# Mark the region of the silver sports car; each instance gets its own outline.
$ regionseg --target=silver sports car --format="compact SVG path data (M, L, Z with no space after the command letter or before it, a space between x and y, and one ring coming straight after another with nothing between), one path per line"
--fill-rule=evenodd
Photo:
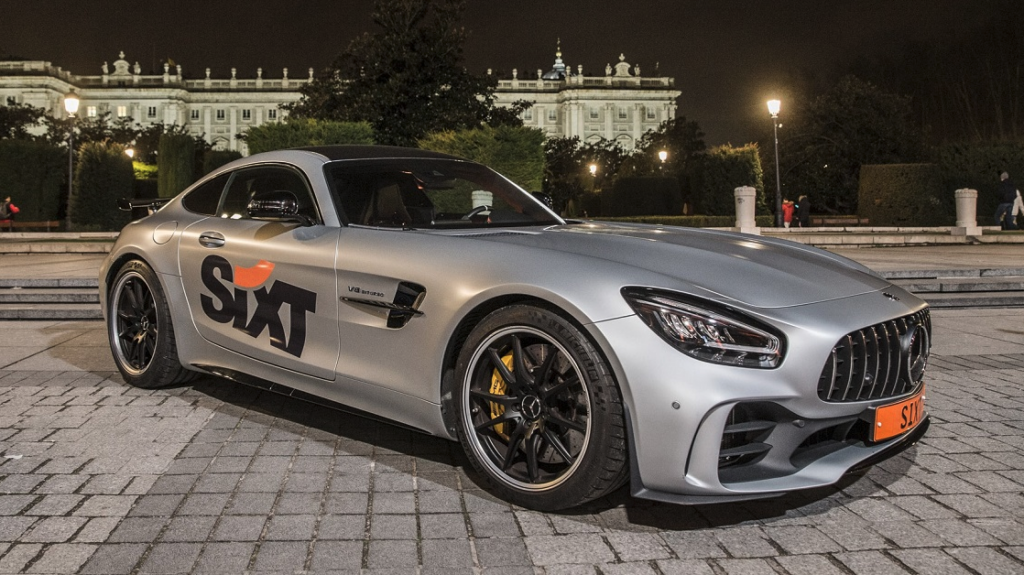
M492 491L517 504L540 510L567 508L599 497L629 481L633 496L677 503L707 503L757 498L835 483L846 473L892 455L917 441L927 428L923 377L929 354L931 324L926 304L853 261L795 243L719 231L564 220L537 198L480 164L426 151L373 146L312 148L259 154L232 163L210 174L150 215L125 227L99 274L112 355L127 382L142 387L167 386L209 374L301 397L330 402L459 442Z

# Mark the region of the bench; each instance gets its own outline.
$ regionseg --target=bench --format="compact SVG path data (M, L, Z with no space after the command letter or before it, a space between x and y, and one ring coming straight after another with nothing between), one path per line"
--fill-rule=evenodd
M0 230L10 231L12 232L16 229L45 229L47 231L55 231L59 229L62 222L58 220L50 221L36 221L0 220Z

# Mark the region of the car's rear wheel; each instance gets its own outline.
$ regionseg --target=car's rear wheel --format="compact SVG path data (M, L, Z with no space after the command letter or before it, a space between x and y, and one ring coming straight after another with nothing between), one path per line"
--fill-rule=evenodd
M108 337L115 362L125 381L135 386L143 388L154 388L187 382L195 377L196 373L185 369L178 359L171 316L166 299L153 270L145 262L133 260L124 264L115 275L107 300Z
M525 507L541 510L554 510L575 506L601 496L623 484L627 475L626 433L620 392L607 363L587 336L567 320L549 309L516 304L491 313L470 333L460 353L457 370L458 435L473 466L484 475L497 495Z

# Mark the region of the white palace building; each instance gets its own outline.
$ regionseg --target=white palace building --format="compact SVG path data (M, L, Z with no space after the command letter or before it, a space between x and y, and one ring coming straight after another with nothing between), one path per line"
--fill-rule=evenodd
M143 75L139 63L130 64L123 52L111 66L104 62L99 75L77 75L43 61L0 61L0 105L24 104L46 109L55 118L65 117L63 96L74 89L81 101L79 115L95 117L108 112L112 118L130 118L142 127L157 123L187 126L194 135L203 136L215 149L247 151L244 142L237 137L251 127L281 120L288 113L280 107L300 99L299 87L313 79L314 70L310 68L306 77L290 78L286 67L280 77L264 79L262 67L257 69L255 78L239 78L233 67L230 78L212 78L208 67L202 79L185 78L180 65L163 64L163 75ZM495 103L507 106L520 99L534 103L523 115L524 124L541 129L551 137L576 136L583 142L611 139L628 151L644 133L675 117L677 92L671 77L641 77L639 66L630 66L621 55L617 64L607 65L602 76L587 76L580 65L575 72L563 62L560 48L551 71L537 70L535 79L520 78L516 69L510 79L499 79Z

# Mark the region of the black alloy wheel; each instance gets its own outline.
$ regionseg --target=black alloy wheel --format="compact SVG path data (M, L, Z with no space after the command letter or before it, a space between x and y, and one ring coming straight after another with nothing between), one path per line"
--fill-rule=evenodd
M179 361L169 308L155 274L146 263L136 260L132 260L123 265L114 277L107 301L108 338L115 362L125 381L138 387L152 388L187 382L197 374L182 367Z
M569 507L597 497L622 484L625 478L625 443L621 398L603 359L583 333L562 317L546 309L514 305L491 314L472 332L460 358L460 436L471 460L502 496L526 507L548 510Z

